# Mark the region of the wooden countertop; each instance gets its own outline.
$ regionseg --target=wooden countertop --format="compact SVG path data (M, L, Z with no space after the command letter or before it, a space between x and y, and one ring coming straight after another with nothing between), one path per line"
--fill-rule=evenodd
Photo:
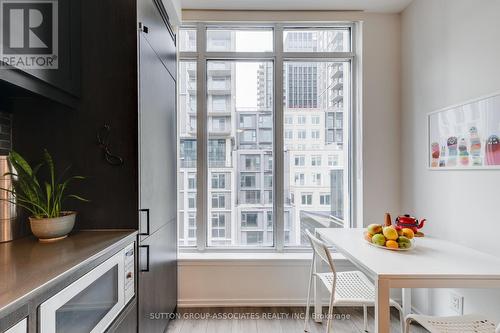
M65 239L51 243L41 243L33 237L28 237L5 243L0 243L0 317L10 312L24 301L29 300L32 295L56 284L59 280L105 254L121 242L125 246L130 242L134 241L137 232L133 230L86 230L75 232Z

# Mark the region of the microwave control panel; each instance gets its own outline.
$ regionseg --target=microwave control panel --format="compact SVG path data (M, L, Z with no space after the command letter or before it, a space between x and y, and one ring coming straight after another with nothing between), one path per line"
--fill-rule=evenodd
M125 304L134 296L135 292L134 290L135 286L135 253L134 242L124 249L124 277L125 275L124 284L124 288Z

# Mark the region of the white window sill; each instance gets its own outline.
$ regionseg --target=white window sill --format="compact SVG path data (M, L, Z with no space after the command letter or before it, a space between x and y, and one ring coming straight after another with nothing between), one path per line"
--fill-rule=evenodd
M227 252L223 253L211 252L206 252L202 253L198 252L180 252L178 255L178 263L180 266L197 265L277 265L292 265L296 264L300 265L309 264L312 258L312 253L295 253L291 252L285 253L247 253ZM335 261L346 261L347 259L342 255L338 253L332 253L332 256Z

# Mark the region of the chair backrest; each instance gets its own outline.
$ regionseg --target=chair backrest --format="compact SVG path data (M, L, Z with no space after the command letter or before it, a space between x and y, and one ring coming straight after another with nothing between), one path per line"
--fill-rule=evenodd
M307 236L309 239L313 250L315 255L319 256L324 262L326 262L333 273L336 274L336 272L333 260L331 256L331 254L326 244L319 239L312 235L310 231L306 229L305 231Z

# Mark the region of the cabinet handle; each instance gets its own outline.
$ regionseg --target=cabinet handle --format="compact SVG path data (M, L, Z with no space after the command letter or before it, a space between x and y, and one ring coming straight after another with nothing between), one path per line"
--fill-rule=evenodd
M140 231L139 235L145 236L150 235L150 210L148 209L139 209L140 219L139 221L140 225L139 227ZM142 232L142 225L143 225L142 221L142 217L145 212L146 214L146 231L144 232Z
M140 267L140 272L149 272L150 266L150 262L149 255L150 257L149 245L141 245L140 244L139 249L145 248L143 249L146 249L146 259L145 268L143 268L143 264L142 255L141 253L139 257Z

